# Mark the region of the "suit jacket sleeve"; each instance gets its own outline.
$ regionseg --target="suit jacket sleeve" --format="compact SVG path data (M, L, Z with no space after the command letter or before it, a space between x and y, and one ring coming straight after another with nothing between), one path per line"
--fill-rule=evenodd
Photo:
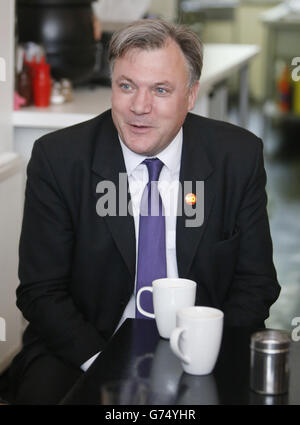
M253 172L249 180L242 199L237 218L237 229L239 240L239 248L232 285L224 305L225 318L229 324L236 325L252 325L263 326L265 320L269 314L269 307L278 297L280 290L277 279L272 257L273 252L266 206L267 204L267 197L265 189L266 177L263 158L262 143L260 139L257 147Z
M28 176L26 190L23 223L20 242L19 255L19 272L20 284L17 290L17 304L24 316L30 323L38 337L49 350L66 361L78 366L104 347L104 340L95 327L84 318L73 301L70 288L72 264L72 251L74 244L74 230L71 216L57 183L53 171L44 151L42 143L36 142L33 149L27 172Z

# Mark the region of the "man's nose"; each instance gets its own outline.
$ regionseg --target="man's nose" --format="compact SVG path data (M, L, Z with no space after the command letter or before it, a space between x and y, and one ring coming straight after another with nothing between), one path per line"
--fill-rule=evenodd
M139 115L144 114L151 112L152 106L152 98L151 93L150 93L146 90L138 90L132 99L131 107L131 111Z

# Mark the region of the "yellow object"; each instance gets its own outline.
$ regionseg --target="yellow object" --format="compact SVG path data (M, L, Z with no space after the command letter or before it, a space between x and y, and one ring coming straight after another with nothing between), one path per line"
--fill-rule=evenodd
M293 87L293 113L300 116L300 80L296 82L294 82Z

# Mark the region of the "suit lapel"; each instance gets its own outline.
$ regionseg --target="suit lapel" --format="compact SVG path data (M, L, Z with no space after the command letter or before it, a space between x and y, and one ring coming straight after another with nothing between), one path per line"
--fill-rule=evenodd
M127 207L130 200L130 194L128 190L128 180L123 156L117 132L115 128L111 116L109 111L109 117L105 116L99 132L96 137L95 151L92 164L92 169L94 175L95 188L99 182L107 181L111 182L115 185L117 198L116 201L116 216L107 215L103 217L120 252L126 264L133 279L135 278L136 247L135 234L134 219L127 211ZM119 215L120 207L120 190L123 201L122 206L125 210L124 215ZM125 184L120 184L120 173L124 173L125 179ZM98 198L102 195L95 192L95 196Z
M200 125L194 126L192 118L188 115L183 128L183 143L180 174L180 181L182 189L182 195L178 200L179 211L183 212L177 216L176 235L177 260L179 276L183 278L187 276L193 261L198 246L201 240L207 224L215 193L215 183L213 173L214 170L207 153L206 146L207 140L204 139L209 136L202 133ZM197 194L197 205L199 209L203 208L203 223L196 227L187 227L187 220L192 219L186 213L186 195L191 192L192 187L192 193ZM196 182L203 181L204 191L204 196L196 192ZM200 183L197 188L201 187Z

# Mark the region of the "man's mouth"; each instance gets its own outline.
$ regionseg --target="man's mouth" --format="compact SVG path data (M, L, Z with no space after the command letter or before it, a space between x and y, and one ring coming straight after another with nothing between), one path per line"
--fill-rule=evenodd
M132 131L141 133L149 130L153 127L152 126L143 124L133 123L129 123L129 127L133 130Z
M137 128L150 128L150 126L148 125L140 124L130 123L130 126Z

